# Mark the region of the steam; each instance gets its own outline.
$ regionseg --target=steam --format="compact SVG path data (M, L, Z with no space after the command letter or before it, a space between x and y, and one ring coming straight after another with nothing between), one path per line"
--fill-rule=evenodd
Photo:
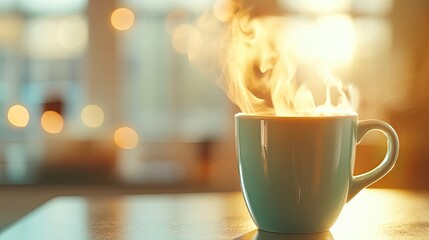
M289 36L285 35L285 19L277 16L251 17L249 12L243 10L240 4L234 1L222 1L226 7L215 5L215 13L208 12L201 16L196 24L193 39L188 46L188 56L191 63L206 72L212 73L218 79L218 83L223 89L232 102L239 106L242 112L250 114L264 114L285 116L302 115L356 114L358 101L357 90L351 85L345 85L325 68L312 64L302 63L286 46L285 42ZM311 90L325 89L323 97L317 97L322 101L315 101L315 91Z

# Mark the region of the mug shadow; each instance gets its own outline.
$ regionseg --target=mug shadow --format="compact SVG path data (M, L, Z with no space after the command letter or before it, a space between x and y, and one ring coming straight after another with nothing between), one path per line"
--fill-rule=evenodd
M236 238L234 239L237 240L334 240L334 238L331 232L329 231L317 233L300 233L292 234L272 233L256 229L254 230Z

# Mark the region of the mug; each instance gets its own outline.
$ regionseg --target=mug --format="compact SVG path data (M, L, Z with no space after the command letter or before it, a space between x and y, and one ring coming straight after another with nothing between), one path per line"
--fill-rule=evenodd
M239 113L235 115L236 144L242 193L250 214L258 228L265 231L281 233L310 233L326 231L334 224L345 204L349 201L361 190L383 177L394 167L399 151L399 139L394 129L388 124L380 120L370 120L358 121L356 115L310 116L283 116L251 115ZM372 130L378 130L384 133L387 139L387 152L383 161L375 168L370 171L357 176L353 176L355 153L356 146L365 135Z

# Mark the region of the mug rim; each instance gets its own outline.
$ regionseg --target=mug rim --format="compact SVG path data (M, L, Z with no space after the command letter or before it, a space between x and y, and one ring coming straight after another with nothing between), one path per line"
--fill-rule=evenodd
M342 113L326 115L298 115L282 116L265 114L261 113L262 114L247 113L239 112L235 114L235 118L240 118L261 119L328 119L349 118L357 118L357 113Z

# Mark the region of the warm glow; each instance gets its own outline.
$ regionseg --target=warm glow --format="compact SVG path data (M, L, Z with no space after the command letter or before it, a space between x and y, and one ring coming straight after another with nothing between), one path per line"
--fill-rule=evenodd
M188 18L187 13L186 11L182 10L173 10L166 16L165 21L165 27L168 33L172 36L173 32L179 24L183 23Z
M21 22L19 17L15 15L4 14L0 19L0 44L2 44L2 46L9 46L6 44L16 44L22 33L25 26L23 21L22 20Z
M85 51L88 41L88 33L86 21L80 16L59 17L53 16L46 16L37 18L36 18L26 24L24 39L24 46L30 56L39 59L67 59L72 58L81 54Z
M285 40L288 47L301 62L321 62L332 67L340 66L350 63L354 53L356 42L356 35L353 21L348 15L332 15L321 17L316 20L291 21L286 27L286 33Z
M218 20L222 22L226 22L230 20L234 17L234 15L238 9L238 6L236 5L236 1L230 0L217 0L214 4L213 8L213 12L215 16Z
M136 147L139 141L139 138L137 132L133 129L129 127L121 127L116 130L114 134L114 141L117 146L124 149L132 149Z
M63 19L59 21L59 25L57 28L57 39L60 45L65 48L71 49L75 49L81 51L85 48L88 40L87 23L80 17L76 16L72 16Z
M134 23L134 21L135 17L133 12L129 9L125 8L117 8L111 15L111 21L112 25L115 29L123 31L126 30L130 29Z
M345 12L350 10L352 5L352 0L298 0L300 1L292 0L280 0L280 4L284 5L285 8L298 12L304 13L319 14L323 14L339 12ZM359 4L354 2L360 2L358 1L354 1L353 4ZM380 2L378 1L371 1L374 2Z
M29 121L29 113L27 109L24 106L20 105L13 105L13 106L9 108L7 117L8 117L9 122L13 125L17 127L26 127Z
M193 38L197 37L196 31L193 26L186 24L179 24L181 25L177 26L173 32L172 39L172 44L174 49L180 53L186 54L187 53L189 44L193 41Z
M64 121L62 116L58 113L54 111L47 111L43 113L41 119L41 125L44 130L49 133L54 134L60 133L62 130L64 125Z
M340 81L334 78L328 72L311 67L304 71L311 71L311 74L303 73L302 68L298 69L299 60L293 63L292 55L283 45L289 35L284 36L281 30L284 26L283 20L279 18L263 18L250 20L244 19L239 19L231 26L235 28L245 28L246 32L237 32L230 36L228 49L229 57L226 63L227 73L227 79L225 88L230 98L246 113L271 113L279 115L312 114L318 112L317 109L324 109L324 113L337 112L336 106L332 105L329 94L333 88L340 95L339 104L342 110L348 106L347 112L354 112L353 104L349 102L349 98L353 98L354 92L343 87ZM331 39L335 39L336 35L332 32L324 32L326 25L322 25L322 33L333 34L333 36L323 38L316 36L312 36L319 44L314 48L306 46L316 52L317 56L335 57L338 49L342 51L342 45L337 46L329 45ZM304 82L315 79L325 84L328 93L325 97L325 103L316 104L313 94ZM322 47L329 47L329 51L323 51Z
M198 23L196 31L202 36L199 43L195 44L198 48L188 50L188 55L191 63L199 65L204 64L210 65L208 69L215 67L222 73L219 83L231 100L240 107L241 111L245 113L272 114L285 116L294 115L354 114L357 109L357 92L352 85L345 85L330 73L330 69L346 64L351 61L354 53L355 41L354 25L350 17L345 15L320 16L312 18L294 18L271 16L253 17L245 11L237 12L233 9L233 17L225 23L217 16L208 17L203 16ZM207 61L206 49L210 49L213 61ZM318 95L314 94L320 89L326 89ZM220 24L213 24L213 19L217 19ZM207 28L211 28L211 33L207 34ZM209 46L217 46L213 51Z
M82 121L86 126L95 128L101 126L104 120L104 113L102 109L99 106L95 105L86 105L81 112L81 119Z

